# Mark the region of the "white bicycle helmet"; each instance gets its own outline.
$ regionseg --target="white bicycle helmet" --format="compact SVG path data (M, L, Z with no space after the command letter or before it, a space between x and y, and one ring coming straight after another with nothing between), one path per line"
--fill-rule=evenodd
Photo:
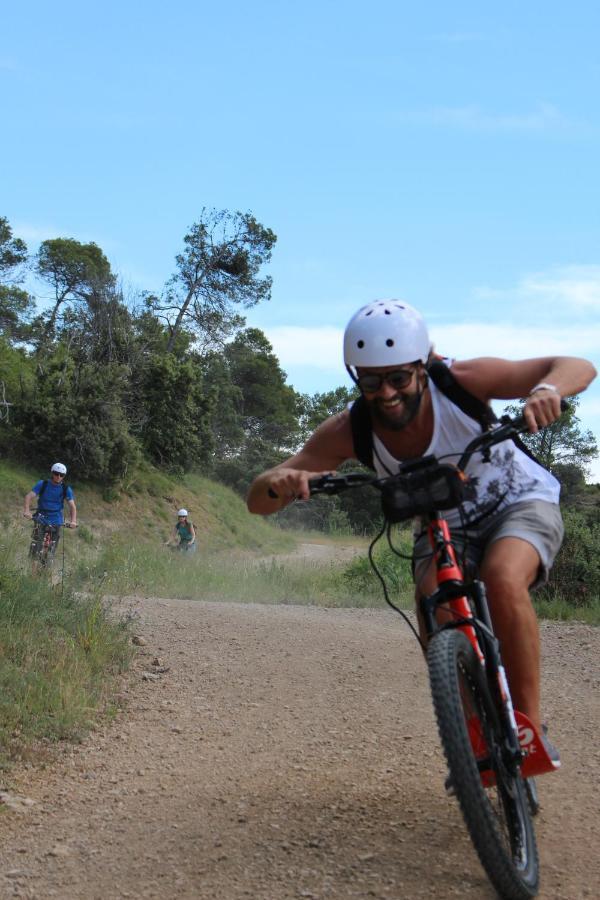
M431 348L431 344L426 325L420 313L404 301L393 299L375 301L361 308L350 320L344 333L344 361L347 367L381 367L391 365L400 365L420 361L426 364Z
M177 515L178 517L183 516L187 517L188 516L188 512L187 509L183 508L182 508L178 510Z
M55 472L61 474L66 475L67 469L65 465L59 462L55 462L51 467L51 472Z

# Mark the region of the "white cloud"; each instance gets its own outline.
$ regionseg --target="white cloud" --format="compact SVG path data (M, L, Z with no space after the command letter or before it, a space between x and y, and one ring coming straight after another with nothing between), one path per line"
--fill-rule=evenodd
M471 131L498 133L539 133L553 131L573 131L575 123L569 122L555 105L548 103L540 103L535 109L522 113L499 113L487 112L477 105L469 105L458 107L441 107L406 117L437 125L454 127Z
M323 327L280 326L264 329L266 335L273 346L274 350L284 369L289 366L309 366L320 369L331 370L340 368L343 333L342 329L327 326Z
M458 358L466 358L491 355L511 359L529 358L533 356L572 355L600 357L600 324L593 327L547 327L524 323L515 318L515 322L503 322L493 324L474 321L448 325L434 325L431 329L431 336L439 353L448 353Z
M483 39L483 35L475 32L450 32L448 33L439 33L431 35L430 40L441 43L452 44L461 44L479 41Z
M555 269L551 272L531 275L523 279L519 286L519 291L526 295L556 304L564 303L571 307L593 310L600 312L600 265L588 265L586 266L569 266Z

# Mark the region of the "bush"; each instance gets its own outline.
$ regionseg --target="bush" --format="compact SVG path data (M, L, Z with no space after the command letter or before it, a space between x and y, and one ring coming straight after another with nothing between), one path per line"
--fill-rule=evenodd
M139 448L129 433L121 403L121 397L127 386L127 373L124 367L116 365L75 364L75 360L58 351L53 357L38 365L35 382L23 398L15 414L15 421L21 432L23 453L32 462L47 467L49 460L59 458L66 462L71 476L110 485L120 480L139 458Z
M600 523L589 524L584 514L574 509L565 508L562 513L565 526L565 535L562 547L557 557L547 585L538 592L538 596L544 599L554 599L564 601L575 607L585 607L600 603Z
M406 599L413 595L413 583L410 557L412 552L412 539L410 533L404 531L394 538L394 547L405 556L400 557L386 545L375 551L375 562L378 569L385 581L392 600L402 596ZM356 593L373 594L382 593L381 583L371 566L369 559L365 556L360 556L352 560L345 568L343 576L350 590Z

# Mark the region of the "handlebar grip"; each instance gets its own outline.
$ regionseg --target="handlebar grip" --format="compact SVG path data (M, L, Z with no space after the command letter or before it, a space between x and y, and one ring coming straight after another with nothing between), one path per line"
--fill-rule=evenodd
M519 432L528 431L529 427L524 417L520 416L512 421L512 424ZM566 412L571 408L569 403L565 399L561 399L560 404L560 408L562 413ZM505 421L510 424L511 421L508 417L504 418L500 421Z

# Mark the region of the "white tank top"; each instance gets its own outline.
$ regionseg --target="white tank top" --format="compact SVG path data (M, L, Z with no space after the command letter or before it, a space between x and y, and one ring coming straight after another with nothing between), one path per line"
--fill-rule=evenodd
M486 514L518 502L529 500L543 500L557 504L559 500L560 485L553 475L531 459L509 439L492 448L490 463L484 463L479 453L474 455L467 466L466 473L477 480L477 495L475 500L464 504L464 510L468 521L475 521ZM456 463L467 444L482 431L479 423L471 418L441 392L429 378L429 386L432 400L434 425L432 439L429 446L423 455L433 455L445 462ZM380 439L373 433L374 466L378 475L383 476L397 472L400 464L386 448ZM460 526L460 516L457 510L450 510L446 515L451 527Z

